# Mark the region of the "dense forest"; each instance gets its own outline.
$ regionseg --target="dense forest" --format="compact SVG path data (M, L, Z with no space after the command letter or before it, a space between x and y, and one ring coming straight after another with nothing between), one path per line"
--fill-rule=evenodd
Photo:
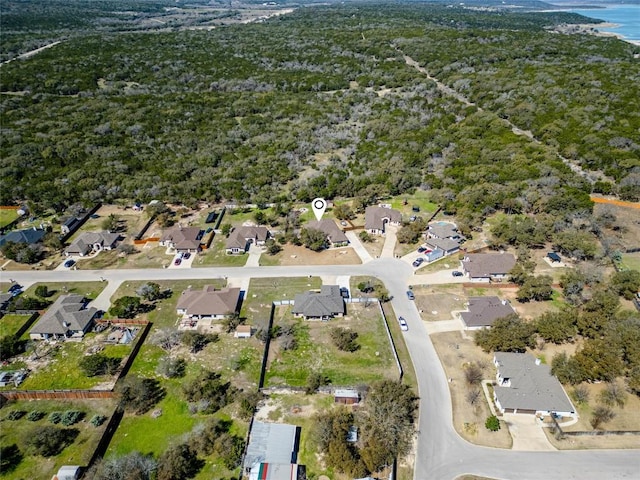
M26 27L20 14L2 16L3 30L18 38L40 38L61 43L30 58L1 66L2 180L0 204L15 204L29 199L37 208L63 210L68 204L160 199L189 203L224 200L262 202L289 199L360 197L368 201L421 188L433 190L433 198L470 225L496 210L558 213L590 210L589 192L609 191L631 200L640 198L640 147L636 141L640 124L638 47L614 39L552 33L548 28L559 23L585 22L584 17L565 13L480 12L429 4L350 4L309 7L258 23L221 26L212 30L164 28L159 31L125 28L126 15L115 20L109 2L97 2L101 7L66 20L38 16L42 28ZM404 54L416 60L434 76L478 104L471 107L441 92L433 81L405 62ZM608 179L593 184L572 172L559 154L589 170L602 170ZM541 139L541 144L513 133L505 118ZM155 13L163 8L163 2L137 2L131 8Z

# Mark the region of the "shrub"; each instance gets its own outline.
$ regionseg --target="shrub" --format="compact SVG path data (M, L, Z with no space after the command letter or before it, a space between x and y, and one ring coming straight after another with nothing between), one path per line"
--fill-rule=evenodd
M50 423L56 424L60 423L62 419L62 413L60 412L52 412L49 416L48 418Z
M330 335L332 340L334 344L339 350L348 352L352 352L356 351L361 347L355 342L358 337L357 332L350 331L341 327L337 327L332 329Z
M86 356L81 359L78 365L86 376L91 377L101 375L113 375L119 367L121 360L120 358L109 357L99 353L92 355Z
M12 410L14 411L9 412L6 418L8 420L13 421L18 420L28 413L26 411L18 410Z
M16 444L11 444L13 445L0 446L0 472L7 473L14 470L19 465L23 458L23 456Z
M30 421L38 421L43 418L46 414L45 412L44 412L36 410L29 412L29 413L26 418Z
M57 455L65 448L73 442L79 432L77 429L64 429L53 426L37 427L31 431L25 442L29 447L33 449L34 453L45 457L49 457Z
M498 418L494 415L491 415L486 419L485 426L488 430L493 431L498 431L500 428L500 422Z
M107 417L103 415L95 415L91 418L90 422L94 427L98 427L104 423L106 421Z
M167 378L179 378L185 376L186 366L186 361L182 358L173 358L166 356L160 359L157 369L156 368L157 373Z
M81 420L84 416L84 412L80 411L68 410L63 413L61 417L61 423L66 426L70 426L76 423Z

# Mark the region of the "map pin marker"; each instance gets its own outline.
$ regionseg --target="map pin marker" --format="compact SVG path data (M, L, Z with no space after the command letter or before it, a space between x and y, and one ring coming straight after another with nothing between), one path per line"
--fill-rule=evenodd
M317 198L312 201L312 209L314 213L317 220L320 221L325 211L327 206L327 202L322 198Z

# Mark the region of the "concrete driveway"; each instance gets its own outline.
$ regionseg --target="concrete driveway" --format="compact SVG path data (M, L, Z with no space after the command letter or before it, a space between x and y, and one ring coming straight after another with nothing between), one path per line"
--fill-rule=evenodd
M397 242L397 233L398 227L394 225L388 225L387 223L385 230L385 240L381 254L381 258L394 258L395 247Z
M512 450L529 451L552 451L556 450L548 440L546 436L540 421L534 415L520 414L504 414L503 419L507 424L513 440Z

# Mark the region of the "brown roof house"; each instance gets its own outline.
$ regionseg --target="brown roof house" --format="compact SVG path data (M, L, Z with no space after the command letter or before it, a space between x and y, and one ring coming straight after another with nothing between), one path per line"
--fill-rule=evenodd
M394 225L400 225L403 217L399 211L389 208L378 206L368 206L365 211L365 228L370 234L384 235L387 224Z
M99 312L95 307L87 308L88 301L81 295L69 294L60 296L47 310L44 314L30 331L30 338L36 340L75 338L81 338L89 331L93 324L94 319Z
M324 219L319 221L311 221L306 224L306 228L311 229L319 230L327 235L330 246L335 247L345 246L349 244L349 240L343 231L339 227L333 219Z
M488 282L492 280L496 280L500 281L508 276L509 272L512 270L516 263L516 259L512 254L506 253L482 253L478 254L468 254L462 261L463 270L467 274L471 281L478 282Z
M243 226L234 230L230 235L226 243L226 252L229 254L245 253L251 244L262 246L271 235L270 231L266 227L256 226Z
M200 248L200 241L204 232L198 227L185 227L178 225L165 232L161 238L159 244L166 247L173 248L178 252L197 252Z
M213 285L207 285L201 290L193 290L190 288L182 292L177 304L177 313L183 317L182 327L187 327L196 328L199 326L210 326L214 320L219 320L239 311L240 295L240 288L224 288L217 291Z
M105 231L103 232L86 232L80 235L70 246L66 248L64 252L66 256L74 255L77 256L82 256L86 255L92 251L98 252L104 250L109 250L113 249L120 238L119 234Z
M468 310L460 313L462 319L465 324L466 329L478 329L492 326L495 320L509 316L516 313L508 301L502 300L496 296L488 297L469 297Z
M551 374L550 367L530 354L505 352L494 352L494 363L497 368L497 384L494 388L494 398L497 408L503 413L522 413L542 415L558 414L567 417L577 417L575 408L557 378Z
M320 292L314 291L308 291L295 296L292 311L295 316L302 316L306 320L328 320L337 316L340 317L344 315L346 310L344 299L341 294L339 286L335 285L322 285Z

